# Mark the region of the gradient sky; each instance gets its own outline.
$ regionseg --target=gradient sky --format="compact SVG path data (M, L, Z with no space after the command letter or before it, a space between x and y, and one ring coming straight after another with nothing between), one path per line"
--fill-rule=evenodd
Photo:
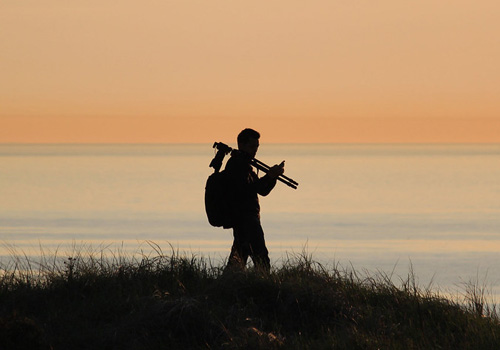
M114 142L231 142L243 127L252 127L261 131L264 142L500 142L500 2L496 0L431 0L407 1L403 0L235 1L180 0L176 1L40 0L8 1L0 3L0 142Z

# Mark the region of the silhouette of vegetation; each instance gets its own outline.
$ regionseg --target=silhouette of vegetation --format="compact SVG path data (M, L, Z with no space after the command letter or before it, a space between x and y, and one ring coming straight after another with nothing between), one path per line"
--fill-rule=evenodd
M175 252L165 256L158 246L151 244L154 249L150 254L128 258L120 254L107 254L84 248L66 258L44 257L37 263L25 256L16 255L0 266L0 349L341 349L500 349L500 323L495 308L486 303L483 290L476 287L471 288L463 303L443 298L437 292L419 289L411 272L397 286L388 275L362 276L354 271L335 266L327 269L305 253L290 257L268 274L251 269L244 271L223 271L223 266L214 266L209 259L194 256L188 257Z

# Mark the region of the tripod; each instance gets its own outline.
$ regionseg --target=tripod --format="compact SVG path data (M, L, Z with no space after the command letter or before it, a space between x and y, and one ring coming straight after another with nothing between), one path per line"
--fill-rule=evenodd
M211 162L209 166L214 168L214 170L216 173L220 171L224 157L228 154L234 152L241 152L237 150L234 150L226 144L219 142L214 142L213 148L218 150L216 155ZM267 174L271 167L262 162L255 158L252 158L250 162L251 165ZM285 184L294 189L297 189L298 183L292 179L284 175L279 175L277 180Z

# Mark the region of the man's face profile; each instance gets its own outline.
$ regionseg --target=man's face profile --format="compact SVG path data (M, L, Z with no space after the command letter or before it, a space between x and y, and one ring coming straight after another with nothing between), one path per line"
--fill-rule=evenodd
M256 156L257 151L259 147L259 140L254 138L250 138L247 142L240 144L239 147L240 151L242 151L248 154L253 158Z

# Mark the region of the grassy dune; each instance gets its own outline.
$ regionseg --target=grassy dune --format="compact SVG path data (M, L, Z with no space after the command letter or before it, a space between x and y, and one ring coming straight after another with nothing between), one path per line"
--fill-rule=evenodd
M429 290L419 289L411 275L396 285L385 275L365 276L337 267L326 269L306 254L295 256L267 275L255 270L224 272L222 266L214 266L208 259L184 256L176 252L166 255L153 244L153 253L134 258L83 249L65 258L45 258L36 264L27 257L16 255L0 268L0 349L286 349L500 349L500 322L494 308L488 307L481 288L472 285L464 303L448 300Z

